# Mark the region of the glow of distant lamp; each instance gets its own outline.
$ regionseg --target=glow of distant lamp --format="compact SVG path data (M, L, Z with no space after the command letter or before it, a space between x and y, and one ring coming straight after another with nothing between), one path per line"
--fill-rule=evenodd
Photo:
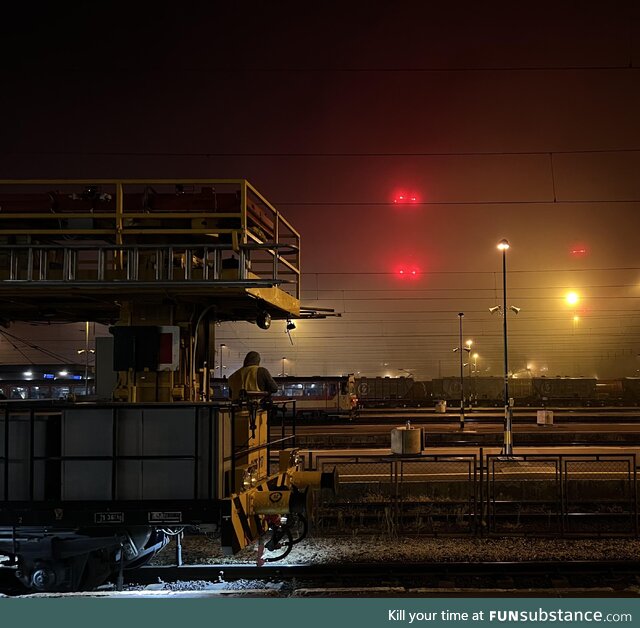
M473 341L471 340L467 340L466 343L466 344L469 348L473 343Z
M479 354L478 353L474 353L472 357L473 357L473 359L477 360L479 356Z
M574 315L573 318L573 322L578 322L580 319L580 317L576 315Z
M510 248L510 244L509 243L505 238L498 243L497 248L500 250L506 250Z
M575 292L570 292L565 296L566 302L570 305L574 305L578 303L579 301L579 295Z

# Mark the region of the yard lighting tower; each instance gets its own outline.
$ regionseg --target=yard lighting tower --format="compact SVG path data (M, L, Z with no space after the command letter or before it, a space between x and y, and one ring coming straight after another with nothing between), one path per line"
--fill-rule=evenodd
M503 323L504 363L504 410L505 414L504 421L504 438L503 453L507 456L513 455L512 427L512 409L510 401L508 375L509 375L508 358L507 314L506 261L506 252L510 247L510 243L504 238L498 243L497 248L502 251L503 291L503 303L502 307Z

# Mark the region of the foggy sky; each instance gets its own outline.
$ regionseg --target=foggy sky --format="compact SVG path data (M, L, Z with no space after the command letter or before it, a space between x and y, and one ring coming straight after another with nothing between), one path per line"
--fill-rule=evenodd
M640 62L638 58L638 10L629 2L457 3L449 8L430 2L326 3L216 3L180 9L162 3L149 8L48 8L44 13L18 7L1 21L2 125L0 164L1 178L238 177L249 179L302 233L303 305L335 308L341 319L299 322L291 345L281 322L265 332L248 323L224 323L218 330L226 373L237 367L246 351L257 348L274 374L283 370L300 375L358 372L369 375L432 377L457 373L458 312L464 312L465 339L473 338L481 374L502 375L502 321L487 310L502 301L501 257L494 245L508 237L508 301L522 311L509 319L511 370L551 375L633 376L640 367L640 257L638 251L640 184ZM68 356L75 352L79 327L63 331L21 325L12 330ZM401 207L390 202L400 189L417 194L421 204ZM0 358L7 363L24 361L3 339ZM563 297L571 288L582 296L578 307L567 306ZM415 280L396 276L399 267L419 269ZM34 361L50 361L27 350ZM583 257L570 252L585 247Z

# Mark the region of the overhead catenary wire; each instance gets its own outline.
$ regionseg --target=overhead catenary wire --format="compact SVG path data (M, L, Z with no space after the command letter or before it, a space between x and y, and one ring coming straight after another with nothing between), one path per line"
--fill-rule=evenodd
M628 266L623 267L578 268L568 269L559 269L555 268L547 269L509 269L509 274L518 273L518 274L529 273L550 273L573 272L597 272L632 271L640 271L640 267L636 266ZM346 275L381 275L396 276L397 273L389 271L307 271L303 272L303 277L317 275L333 275L337 276ZM432 275L465 274L473 275L480 274L495 275L497 271L491 270L435 270L426 272L423 274ZM316 289L308 289L312 292Z
M266 151L262 152L182 151L112 151L76 150L0 150L0 154L25 155L109 156L121 156L189 157L257 157L273 158L277 157L314 158L397 157L463 157L476 156L480 157L491 156L523 156L532 155L537 156L583 154L634 153L640 153L640 148L632 147L606 148L561 150L496 151L355 151L299 152L295 151L277 152Z
M65 363L69 362L68 357L63 356L24 339L5 330L0 330L0 334L6 338L8 342L27 359L33 364L34 363L31 359L27 357L25 353L18 348L12 341L13 340L20 342L26 346L35 350L47 356L60 361L61 363Z

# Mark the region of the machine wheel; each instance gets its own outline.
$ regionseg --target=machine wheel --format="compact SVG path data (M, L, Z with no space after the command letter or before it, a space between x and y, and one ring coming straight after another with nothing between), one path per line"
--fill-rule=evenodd
M265 548L263 558L264 562L275 562L284 559L291 551L294 543L291 531L287 526L278 526L270 529L271 537L265 544Z
M146 539L141 543L136 543L139 551L139 557L126 563L125 569L137 569L149 563L157 553L167 545L171 536L176 533L163 530L155 529L150 531Z
M308 533L308 522L306 518L303 514L287 514L285 526L290 530L292 537L292 543L296 544L305 538Z

